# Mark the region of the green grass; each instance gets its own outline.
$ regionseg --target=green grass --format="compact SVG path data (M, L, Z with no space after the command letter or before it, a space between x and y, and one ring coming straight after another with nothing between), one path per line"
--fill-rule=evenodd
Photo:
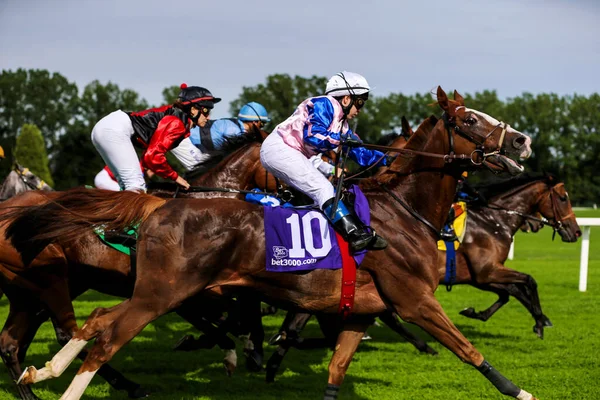
M600 302L600 227L592 229L591 237L588 291L582 294L578 290L580 245L551 241L551 230L547 227L537 234L519 234L516 240L515 260L507 264L511 267L528 273L536 278L544 311L555 326L545 330L545 340L538 339L532 332L533 320L517 301L512 300L487 323L470 320L457 314L467 305L481 310L495 301L495 296L466 286L455 287L449 294L442 287L436 294L448 315L491 364L519 386L543 400L562 399L600 399L600 322L597 313ZM129 377L153 392L152 399L320 399L327 381L327 366L332 352L328 350L290 351L275 384L266 385L263 374L253 374L245 371L241 354L239 369L231 379L226 377L221 366L222 352L215 350L176 354L169 349L184 333L194 333L190 327L171 314L156 321L116 355L111 364ZM428 340L441 355L434 357L422 355L386 327L372 327L369 331L374 340L362 343L351 365L340 394L340 399L504 399L486 379L415 327L414 331ZM43 326L28 353L27 365L41 366L59 350L49 323ZM65 390L80 364L77 360L60 379L40 383L33 388L42 399L56 399ZM118 300L95 293L88 293L75 302L80 325L95 307L115 304ZM126 399L124 394L113 390L96 376L83 398L96 399ZM5 370L0 376L0 399L13 399L15 392ZM276 331L282 319L281 315L265 318L267 338ZM578 216L600 217L599 210L576 211ZM311 321L304 335L318 336L318 327ZM0 302L0 319L7 314L7 303L4 297ZM267 355L273 350L266 345Z

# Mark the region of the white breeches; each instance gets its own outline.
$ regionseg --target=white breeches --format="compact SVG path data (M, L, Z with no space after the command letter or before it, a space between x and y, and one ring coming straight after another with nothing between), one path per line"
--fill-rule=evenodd
M261 147L260 156L261 162L265 169L281 180L309 196L321 209L325 202L334 196L334 189L332 185L304 154L286 144L278 133L275 131L268 136L264 141Z
M115 191L120 191L120 186L116 181L112 179L106 169L102 169L94 178L94 185L96 188Z
M93 128L91 137L94 145L104 160L116 177L121 188L125 190L146 190L146 186L139 160L134 148L131 138L134 132L129 116L121 110L118 110L101 119Z
M203 162L211 158L211 154L202 153L202 151L195 146L188 137L182 140L180 144L175 148L171 150L171 153L174 154L184 167L189 171L195 168L198 164Z

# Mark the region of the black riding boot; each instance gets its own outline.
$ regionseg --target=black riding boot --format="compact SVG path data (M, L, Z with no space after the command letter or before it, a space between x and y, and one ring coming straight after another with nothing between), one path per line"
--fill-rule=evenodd
M332 222L335 230L349 243L351 252L354 253L365 249L370 250L381 250L387 248L387 243L385 239L376 234L372 228L367 226L355 215L349 212L343 202L339 200L337 209L332 217L331 209L333 206L334 199L332 198L323 205L323 209L326 215Z

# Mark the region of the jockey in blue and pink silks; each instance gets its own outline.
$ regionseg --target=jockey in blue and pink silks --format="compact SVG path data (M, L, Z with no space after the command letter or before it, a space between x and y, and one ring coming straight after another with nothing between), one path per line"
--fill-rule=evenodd
M347 121L355 118L369 97L370 87L366 79L359 74L345 71L332 76L327 83L325 95L310 98L302 102L291 116L276 127L261 146L261 161L266 170L278 178L309 196L324 212L331 221L334 227L350 245L352 253L366 249L377 250L387 247L387 241L376 234L374 230L363 224L357 216L350 212L342 201L338 202L337 209L333 210L335 193L333 186L309 159L316 154L336 149L348 139L360 141L360 138L350 130ZM348 155L361 166L367 166L377 162L381 165L386 165L386 159L381 152L360 147L353 147Z

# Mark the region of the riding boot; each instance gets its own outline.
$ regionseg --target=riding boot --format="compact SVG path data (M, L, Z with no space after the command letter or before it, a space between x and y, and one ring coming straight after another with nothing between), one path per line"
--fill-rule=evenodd
M344 203L340 200L334 213L332 212L333 204L335 200L333 197L324 203L323 210L326 216L332 223L334 228L349 244L352 254L364 250L381 250L387 247L387 243L385 239L378 235L371 227L367 226L355 215L349 212Z

